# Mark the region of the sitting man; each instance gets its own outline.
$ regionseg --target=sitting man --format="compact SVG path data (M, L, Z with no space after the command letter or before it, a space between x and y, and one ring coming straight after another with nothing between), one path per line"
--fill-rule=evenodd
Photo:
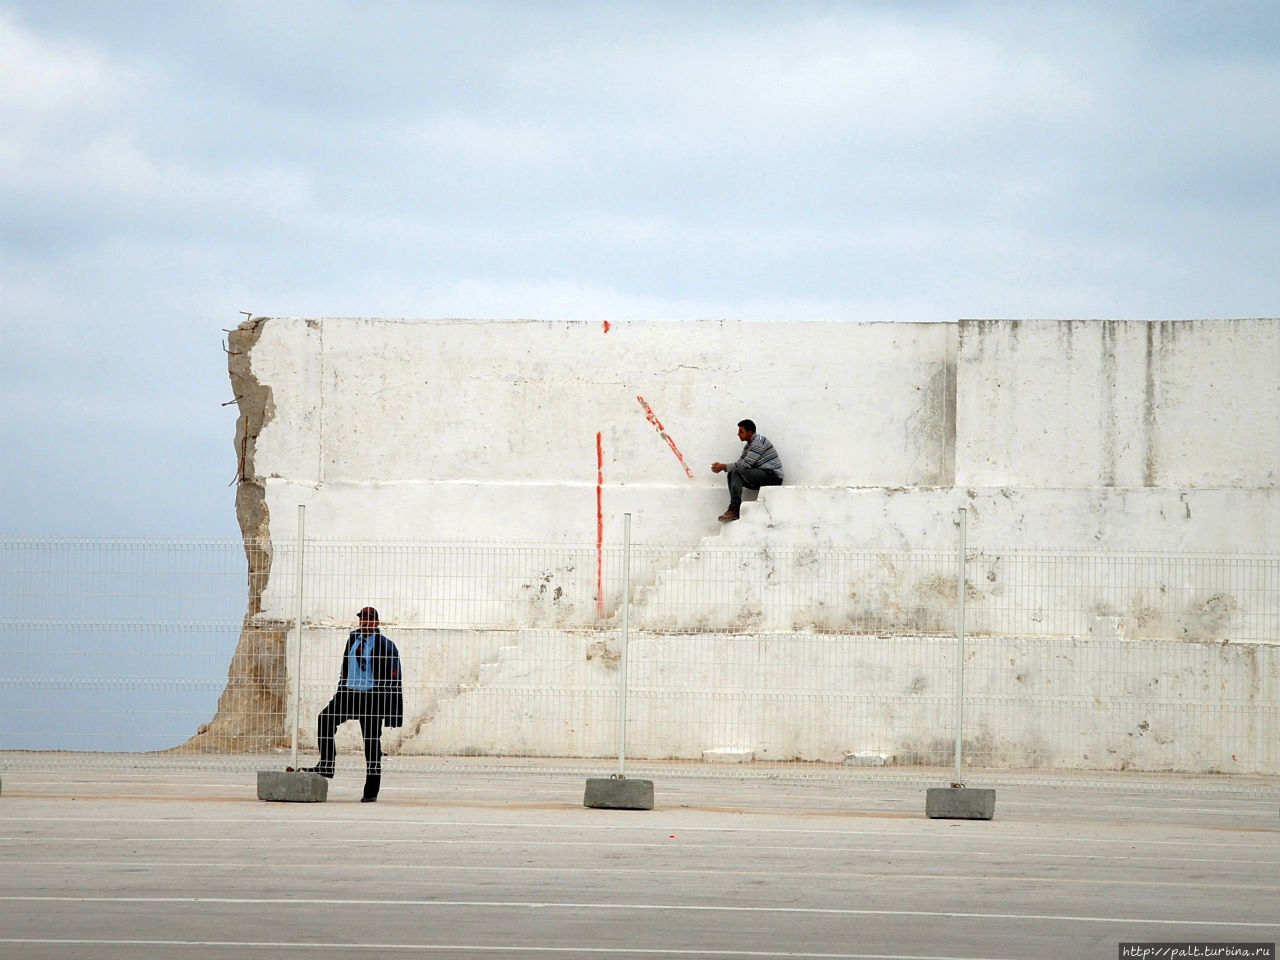
M764 486L781 485L783 481L783 466L777 451L767 438L757 433L755 423L748 418L738 423L738 438L746 444L740 458L733 464L714 462L711 468L714 473L726 472L730 496L730 503L727 510L718 518L722 523L738 520L743 488L756 490Z

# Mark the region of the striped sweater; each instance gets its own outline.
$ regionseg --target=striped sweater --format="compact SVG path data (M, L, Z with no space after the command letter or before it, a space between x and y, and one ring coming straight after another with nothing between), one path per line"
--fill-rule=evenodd
M779 478L783 478L783 466L780 458L776 450L770 441L760 433L755 433L752 438L744 447L742 456L732 465L731 469L748 467L773 471Z

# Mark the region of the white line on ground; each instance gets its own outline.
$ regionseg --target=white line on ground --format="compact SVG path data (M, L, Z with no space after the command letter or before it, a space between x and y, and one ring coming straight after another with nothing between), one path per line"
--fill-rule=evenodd
M1237 889L1255 891L1280 891L1280 886L1254 883L1233 883L1204 880L1184 881L1143 880L1130 877L1115 879L1017 875L884 872L783 871L697 868L670 869L603 867L553 867L501 864L486 866L447 864L397 864L395 869L414 872L467 873L526 873L584 875L688 876L697 875L777 878L941 881L946 883L1015 880L1019 883L1088 886L1128 886L1206 889ZM226 869L241 871L258 867L277 873L284 865L290 870L312 869L323 872L333 871L333 863L329 861L310 863L296 861L264 863L257 861L213 863L206 861L194 862L121 860L117 861L10 861L8 865L11 873L22 867L33 866L53 867L162 868L185 866L203 870ZM384 871L386 863L343 864L344 873L350 873L354 869Z
M345 953L358 953L370 951L464 952L505 953L515 954L526 953L567 955L755 957L766 958L795 958L799 960L1003 960L1003 958L893 954L866 954L690 949L672 949L621 947L571 947L558 945L553 947L458 944L413 944L379 943L374 944L301 942L137 940L0 938L0 944L74 946L101 946L252 949L339 950Z
M19 895L0 897L0 902L60 903L184 904L299 906L468 908L600 910L607 911L637 911L755 913L818 915L911 917L974 920L1009 920L1112 924L1152 924L1181 926L1280 929L1280 919L1268 922L1256 921L1227 921L1215 919L1094 917L1069 915L977 913L940 911L881 910L843 908L668 904L588 903L521 901L469 901L401 899L271 898L52 896Z
M485 846L511 849L520 847L655 848L669 848L687 852L701 850L736 850L741 848L739 844L641 841L588 840L539 840L517 839L496 840L469 838L450 839L410 837L378 840L352 837L326 837L322 839L310 838L311 845L409 846ZM921 855L1026 857L1040 859L1050 858L1109 859L1125 862L1144 858L1119 856L1103 857L1099 856L980 850L971 851L949 848L909 850L825 845L821 846L753 844L752 849L759 851L835 854L900 853L910 852ZM77 844L100 843L196 844L279 845L280 838L258 837L160 837L123 836L119 837L68 837ZM45 836L0 836L0 844L47 844L51 838ZM1280 861L1234 861L1223 859L1191 859L1186 862L1245 863L1280 863ZM1146 859L1166 861L1176 858L1151 857ZM1220 846L1207 843L1191 845ZM690 832L682 827L680 832Z
M424 827L507 829L585 832L591 830L660 832L665 828L661 820L656 818L648 824L613 823L559 824L489 821L392 819L358 820L365 827L375 825ZM296 826L310 829L322 825L348 826L356 819L227 818L167 817L146 818L136 817L108 818L86 817L18 817L0 817L0 822L49 822L155 824L260 824ZM723 827L702 825L681 825L680 831L686 834L699 832L741 834L811 835L827 837L854 837L867 836L885 840L897 837L919 840L921 831L855 830L742 826ZM1128 845L1238 847L1257 849L1261 839L1230 841L1217 839L1195 840L1166 840L1129 838L1125 841ZM1001 832L1001 843L1022 841L1047 843L1115 845L1115 840L1096 837L1068 837L1058 838ZM947 826L969 827L971 831L984 831L992 829L989 823L977 821L948 821ZM95 838L107 840L166 839L152 838L120 837L116 838ZM963 836L947 837L949 841L962 841L971 837L971 832ZM405 840L397 834L394 842L437 842ZM438 842L471 842L461 838ZM1280 840L1272 843L1280 851ZM932 826L938 825L938 821L927 821ZM808 849L798 847L783 849Z

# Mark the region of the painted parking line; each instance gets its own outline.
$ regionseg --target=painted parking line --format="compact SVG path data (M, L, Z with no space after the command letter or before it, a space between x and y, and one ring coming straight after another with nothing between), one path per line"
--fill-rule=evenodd
M287 826L309 829L323 825L348 827L357 822L365 830L376 826L432 828L445 828L460 831L470 829L492 829L584 833L595 831L660 833L665 827L651 824L607 823L532 823L516 821L422 820L409 818L361 819L354 813L351 818L290 818L120 817L0 816L0 823L114 823L171 825L190 824L213 825L217 824ZM793 836L899 838L918 840L922 838L921 830L826 829L809 827L721 826L681 823L678 829L686 835L695 833ZM1207 846L1215 848L1239 847L1257 850L1259 839L1226 840L1215 837L1203 839L1150 839L1126 837L1124 842L1131 845L1168 846ZM1000 842L1060 843L1075 846L1089 844L1115 846L1113 838L1081 836L1059 837L1000 831ZM944 826L969 828L962 836L932 835L958 845L972 839L984 844L989 842L987 832L997 828L986 822L948 821ZM404 838L395 832L394 842L436 842L417 838ZM926 821L921 817L923 828L936 830L943 825L936 821ZM323 838L323 842L344 842L342 838ZM133 841L139 837L101 838ZM174 837L166 839L187 842L189 837ZM469 842L465 837L442 842ZM1269 845L1280 851L1280 839ZM521 841L535 844L544 841Z
M824 916L921 918L990 921L994 920L1110 924L1132 924L1226 928L1280 929L1280 921L1233 921L1205 918L1106 917L1050 914L1032 914L773 906L618 903L581 903L553 901L432 900L408 899L178 897L126 897L13 895L0 897L0 902L45 903L86 903L287 906L362 907L484 908L545 910L556 909L583 911L770 914Z
M492 847L505 849L551 847L556 848L580 847L594 849L678 849L684 853L699 851L742 850L742 843L669 842L638 840L553 840L407 837L378 839L366 837L308 837L311 846L393 846L398 847L463 846ZM753 844L750 849L757 852L812 853L828 855L858 855L877 854L1032 859L1049 859L1133 862L1146 859L1158 862L1256 863L1280 865L1280 858L1235 860L1225 857L1202 858L1152 857L1092 854L1070 854L1036 851L968 850L951 847L921 848L874 848L858 846ZM279 837L163 837L130 835L55 838L78 844L97 843L180 844L185 847L194 844L254 846L276 846L281 842ZM0 844L23 845L46 845L53 839L46 835L0 835ZM1256 851L1259 844L1222 844L1209 841L1145 841L1150 844L1172 844L1180 846L1236 847ZM1133 846L1144 842L1128 840ZM681 826L681 833L692 832Z
M673 949L625 947L524 946L464 944L335 943L284 941L234 941L79 939L0 938L0 944L36 946L121 947L143 948L150 947L174 949L187 948L215 948L270 951L291 949L301 951L333 950L348 954L396 951L430 953L440 952L498 954L553 954L557 956L638 956L764 958L794 958L798 960L1006 960L1001 958L949 955L869 954L745 950Z
M1220 889L1280 892L1280 885L1206 880L1148 880L1129 877L1113 879L1101 878L1066 878L1059 876L1034 876L1020 873L1002 874L982 874L793 870L789 871L753 870L734 868L685 868L657 869L650 867L561 867L518 865L505 863L483 866L450 864L395 864L394 869L408 872L458 874L466 873L599 875L664 876L682 877L699 875L793 879L900 880L953 883L959 881L977 883L1015 881L1019 883L1082 886L1126 886L1191 889ZM166 868L187 867L206 871L220 869L241 871L258 867L276 872L282 863L264 864L260 861L211 862L207 861L141 861L129 859L114 861L9 861L11 873L22 867L102 867L110 869ZM303 862L288 861L287 866L290 871L309 869L325 873L333 871L332 861ZM344 871L360 870L383 871L389 866L385 863L349 864L343 864Z

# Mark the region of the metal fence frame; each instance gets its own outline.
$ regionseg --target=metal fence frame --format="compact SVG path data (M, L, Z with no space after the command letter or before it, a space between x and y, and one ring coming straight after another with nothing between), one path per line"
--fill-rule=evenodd
M1235 772L1211 754L1239 741L1272 753L1280 722L1275 657L1280 645L1280 556L1007 549L967 543L962 512L953 543L934 551L821 551L811 547L723 548L705 544L690 552L625 544L602 551L573 545L309 542L247 545L239 541L0 537L0 655L10 667L0 674L0 769L51 766L257 768L310 749L309 728L335 680L333 656L302 667L309 646L332 649L349 628L358 600L415 594L418 613L387 628L408 649L429 629L436 644L502 630L538 638L529 654L500 648L496 664L477 647L474 687L454 692L475 698L489 676L491 713L463 717L474 729L495 725L522 698L535 706L552 695L538 656L571 635L564 663L584 648L594 678L555 709L592 715L593 736L614 746L551 756L539 741L531 749L423 751L410 740L391 744L390 769L662 772L666 775L856 776L871 779L950 778L1052 783L1114 780L1116 760L1075 769L981 734L985 728L1019 729L1060 716L1059 738L1106 738L1088 726L1087 698L1116 695L1098 714L1122 716L1138 762L1124 774L1143 790L1166 784L1156 740L1180 737L1200 751L1192 773L1205 790L1273 794L1280 788L1274 770ZM823 709L839 707L845 731L873 715L927 704L932 747L903 755L873 749L799 758L768 749L735 758L733 735L751 729L735 712L768 711L771 697L796 709L780 727L824 724ZM225 649L266 624L274 631L276 666L256 674L251 685L285 691L289 707L254 721L275 732L255 742L217 750L218 700L245 692ZM127 750L113 734L151 694L165 694L192 723L193 744ZM900 673L928 652L952 665L920 673L922 690L890 696L822 682L826 672L873 672L878 658ZM708 720L726 729L725 756L669 758L644 737L665 723L675 733ZM639 652L701 651L689 665L707 679L701 688L637 658ZM1021 658L1037 679L1023 691L993 665ZM44 719L64 740L22 738ZM1081 662L1089 676L1050 663L1065 650ZM1137 676L1159 681L1164 671L1167 690L1130 690ZM1223 665L1220 690L1190 695ZM735 695L722 694L727 669L742 674ZM270 577L252 563L254 551L270 553ZM1153 659L1155 669L1125 671L1138 656ZM747 646L788 650L770 661ZM1229 658L1253 656L1252 674ZM726 666L719 651L744 655ZM1173 772L1184 789L1188 772Z

